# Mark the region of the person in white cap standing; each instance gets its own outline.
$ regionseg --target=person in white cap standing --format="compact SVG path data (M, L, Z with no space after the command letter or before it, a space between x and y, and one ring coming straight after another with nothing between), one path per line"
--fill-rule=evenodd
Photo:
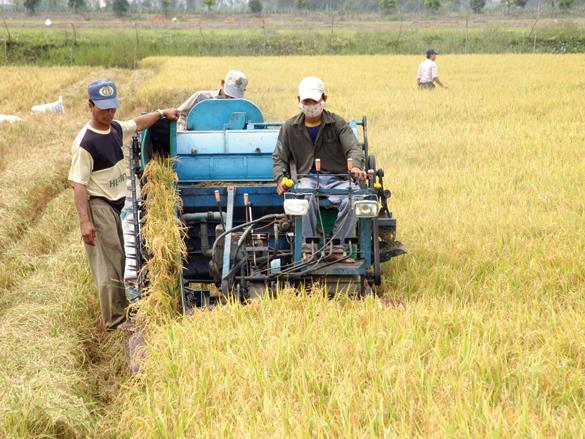
M209 99L239 99L243 98L248 84L248 80L246 76L243 72L235 70L230 70L220 84L219 90L201 91L197 91L192 95L182 104L178 108L180 115L177 125L177 130L186 130L187 117L190 111L197 103Z
M273 156L273 172L277 185L277 191L281 196L288 190L282 181L286 177L296 180L297 176L304 174L297 183L296 188L316 188L317 182L315 159L320 160L319 183L322 189L349 189L349 180L343 176L348 173L348 159L352 158L353 166L351 173L352 177L359 180L365 180L366 176L364 169L364 154L352 130L343 118L325 109L327 98L323 81L316 77L306 77L299 84L298 106L301 112L289 120L282 126ZM356 219L349 202L349 197L345 195L328 196L329 201L338 206L338 215L333 231L334 238L339 239L341 243L352 234L356 223ZM316 217L318 209L318 200L314 196L309 211L303 218L303 234L304 238L316 236ZM342 251L335 251L329 259L344 258Z

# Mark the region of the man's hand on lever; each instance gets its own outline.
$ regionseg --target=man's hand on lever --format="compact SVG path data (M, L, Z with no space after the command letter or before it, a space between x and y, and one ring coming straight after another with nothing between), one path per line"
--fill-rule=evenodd
M347 168L349 171L352 178L362 182L366 180L367 179L367 175L365 171L361 170L360 168L353 165L353 159L348 157L347 162Z
M284 195L284 193L288 191L294 184L293 180L292 180L285 176L281 180L278 184L277 187L277 194L280 196Z
M353 178L362 182L366 180L367 178L367 173L359 168L357 167L352 167L350 171Z

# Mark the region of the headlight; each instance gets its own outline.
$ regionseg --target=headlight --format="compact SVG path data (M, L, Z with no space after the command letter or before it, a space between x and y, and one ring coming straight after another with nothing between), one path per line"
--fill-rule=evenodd
M362 218L373 218L377 216L379 210L379 206L377 201L369 200L363 200L354 202L353 209L356 216Z
M284 200L284 210L287 215L298 216L304 216L308 212L309 206L309 201L306 199L300 199L290 198Z

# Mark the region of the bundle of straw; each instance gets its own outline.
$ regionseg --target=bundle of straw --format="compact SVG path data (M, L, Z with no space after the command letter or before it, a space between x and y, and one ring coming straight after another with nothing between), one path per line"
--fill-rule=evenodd
M145 200L145 222L142 228L142 235L148 256L142 271L148 277L149 281L143 292L144 298L137 306L137 321L140 326L163 323L178 315L180 299L180 280L183 267L182 262L187 253L185 241L186 229L178 217L178 212L181 207L181 201L176 192L176 185L177 178L172 166L172 159L166 158L157 158L150 161L145 170L144 175L147 181L143 188L143 196Z

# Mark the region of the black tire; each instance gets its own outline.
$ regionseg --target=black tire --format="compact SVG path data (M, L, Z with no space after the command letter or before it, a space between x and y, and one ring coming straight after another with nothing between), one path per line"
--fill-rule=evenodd
M370 170L371 169L375 171L377 171L376 164L376 159L375 155L368 155L366 163L367 167L366 166L366 171Z

